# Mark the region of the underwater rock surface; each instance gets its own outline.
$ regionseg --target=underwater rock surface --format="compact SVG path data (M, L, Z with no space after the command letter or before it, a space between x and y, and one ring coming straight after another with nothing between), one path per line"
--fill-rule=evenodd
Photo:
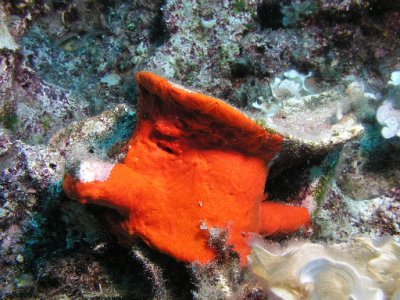
M135 127L136 102L135 71L147 70L231 103L265 127L276 130L288 138L283 150L273 163L266 191L271 199L305 206L313 213L313 229L295 236L304 240L289 256L294 257L309 246L323 255L309 257L314 263L289 282L303 284L300 295L284 293L288 298L319 293L325 279L323 270L330 269L329 276L343 274L355 283L340 282L349 292L369 278L376 283L368 297L378 296L380 291L389 297L398 297L398 285L381 272L391 272L383 262L390 254L392 266L398 265L400 203L398 113L400 106L399 64L400 50L400 5L395 1L316 0L294 1L247 0L203 2L199 0L123 1L5 0L0 5L0 267L0 299L26 298L85 299L90 298L169 299L256 299L273 298L276 289L240 266L237 256L227 244L224 231L210 231L210 244L219 254L219 260L211 266L185 265L153 251L141 243L131 251L119 247L104 223L104 210L91 207L84 208L63 196L61 182L72 161L91 159L118 162L124 158L124 145ZM278 271L283 272L289 267L282 255L290 237L275 237L280 253L258 249L254 252L279 259ZM375 259L359 261L356 256L360 247L375 255ZM252 269L262 266L254 259ZM391 236L388 240L374 241L383 236Z

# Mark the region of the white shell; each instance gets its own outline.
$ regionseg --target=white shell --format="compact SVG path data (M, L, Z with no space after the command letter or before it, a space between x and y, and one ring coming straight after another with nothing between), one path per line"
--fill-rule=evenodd
M251 270L265 282L272 292L276 291L276 295L283 299L370 299L374 300L387 299L394 299L400 295L400 244L392 239L381 240L377 242L366 238L359 238L348 244L323 245L313 243L293 241L285 248L277 244L265 244L259 241L252 241Z

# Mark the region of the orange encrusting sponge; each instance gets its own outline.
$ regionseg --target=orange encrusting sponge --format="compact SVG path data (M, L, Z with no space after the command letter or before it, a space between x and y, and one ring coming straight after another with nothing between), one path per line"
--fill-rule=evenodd
M310 224L310 216L306 208L289 206L265 201L264 188L268 173L268 164L280 149L284 138L278 134L268 132L239 111L220 100L184 89L150 72L139 72L137 76L139 91L138 127L129 142L129 150L123 163L114 166L106 180L83 181L68 174L64 181L64 189L68 196L81 202L102 205L116 210L118 214L108 217L112 228L121 244L129 245L135 236L139 236L149 245L182 261L208 263L215 259L215 251L209 245L209 229L217 227L228 231L228 241L241 256L242 263L246 264L250 249L247 242L251 234L273 235L293 232Z

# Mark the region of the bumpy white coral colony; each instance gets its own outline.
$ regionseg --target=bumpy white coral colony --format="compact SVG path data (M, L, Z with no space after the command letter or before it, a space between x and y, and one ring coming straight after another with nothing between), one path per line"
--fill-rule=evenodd
M383 127L381 131L382 136L386 139L394 138L395 136L400 137L400 109L395 107L393 99L389 99L384 101L378 109L376 113L376 119ZM396 87L400 86L400 71L396 71L391 73L391 80L387 83Z
M376 119L383 127L381 131L382 136L386 139L389 139L396 136L400 137L400 110L395 108L391 100L385 100L382 104L378 109L376 113Z
M359 238L348 244L323 245L306 242L292 242L286 247L281 247L277 244L266 245L259 241L254 241L251 261L252 271L266 283L273 293L283 299L368 299L372 300L383 299L400 299L400 244L389 238L375 241L365 238Z

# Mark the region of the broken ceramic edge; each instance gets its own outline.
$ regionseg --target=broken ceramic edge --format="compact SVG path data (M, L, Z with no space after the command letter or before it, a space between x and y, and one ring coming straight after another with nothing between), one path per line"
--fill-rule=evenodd
M88 127L96 127L96 131L86 135L91 136L98 136L105 132L109 132L112 125L118 120L124 117L135 113L128 105L124 104L120 104L112 109L104 111L100 114L96 116L90 117L85 118L81 120L73 122L65 127L59 130L51 137L49 142L49 146L57 149L60 145L60 143L65 142L65 139L68 138L73 140L75 138L74 135L79 135L86 131L90 131ZM100 127L94 125L98 123L110 123L106 126Z
M279 130L279 128L273 127L263 124L264 127L267 131L279 134L284 137L283 148L288 144L293 145L304 146L314 151L318 151L324 149L332 149L347 142L357 138L361 136L364 132L364 127L360 124L355 124L348 128L341 129L339 126L342 124L336 124L333 126L337 125L336 130L331 132L339 134L333 134L325 138L317 140L313 140L303 139L298 137L293 134L286 133Z
M282 101L282 107L283 111L296 108L300 111L303 110L315 109L318 107L327 103L337 102L341 102L343 97L338 91L334 90L328 90L326 91L307 95L298 97L291 97Z
M326 155L341 148L347 143L360 137L364 132L364 127L360 125L353 128L344 134L342 134L338 137L332 136L328 138L314 141L301 139L293 135L285 134L273 129L271 130L280 134L284 137L280 152L277 155L270 163L270 168L269 179L272 179L282 173L283 171L294 167L300 165L305 162L319 162Z
M122 126L117 125L127 117L135 117L135 111L125 104L120 104L112 109L105 111L99 115L83 119L79 121L73 122L64 128L59 130L51 137L47 148L51 151L55 151L60 154L63 159L60 163L60 167L70 170L77 178L84 182L101 181L106 181L113 168L114 164L123 157L115 155L110 157L110 150L106 147L102 147L102 143L110 138L115 132L115 130L124 130Z
M306 146L312 150L329 149L358 137L364 132L363 126L358 122L354 113L347 113L339 122L333 123L333 119L336 113L336 103L343 101L342 96L338 91L330 90L318 94L314 94L301 97L292 97L282 101L281 110L273 117L257 114L252 117L268 131L272 131L284 136L286 142L292 142Z

